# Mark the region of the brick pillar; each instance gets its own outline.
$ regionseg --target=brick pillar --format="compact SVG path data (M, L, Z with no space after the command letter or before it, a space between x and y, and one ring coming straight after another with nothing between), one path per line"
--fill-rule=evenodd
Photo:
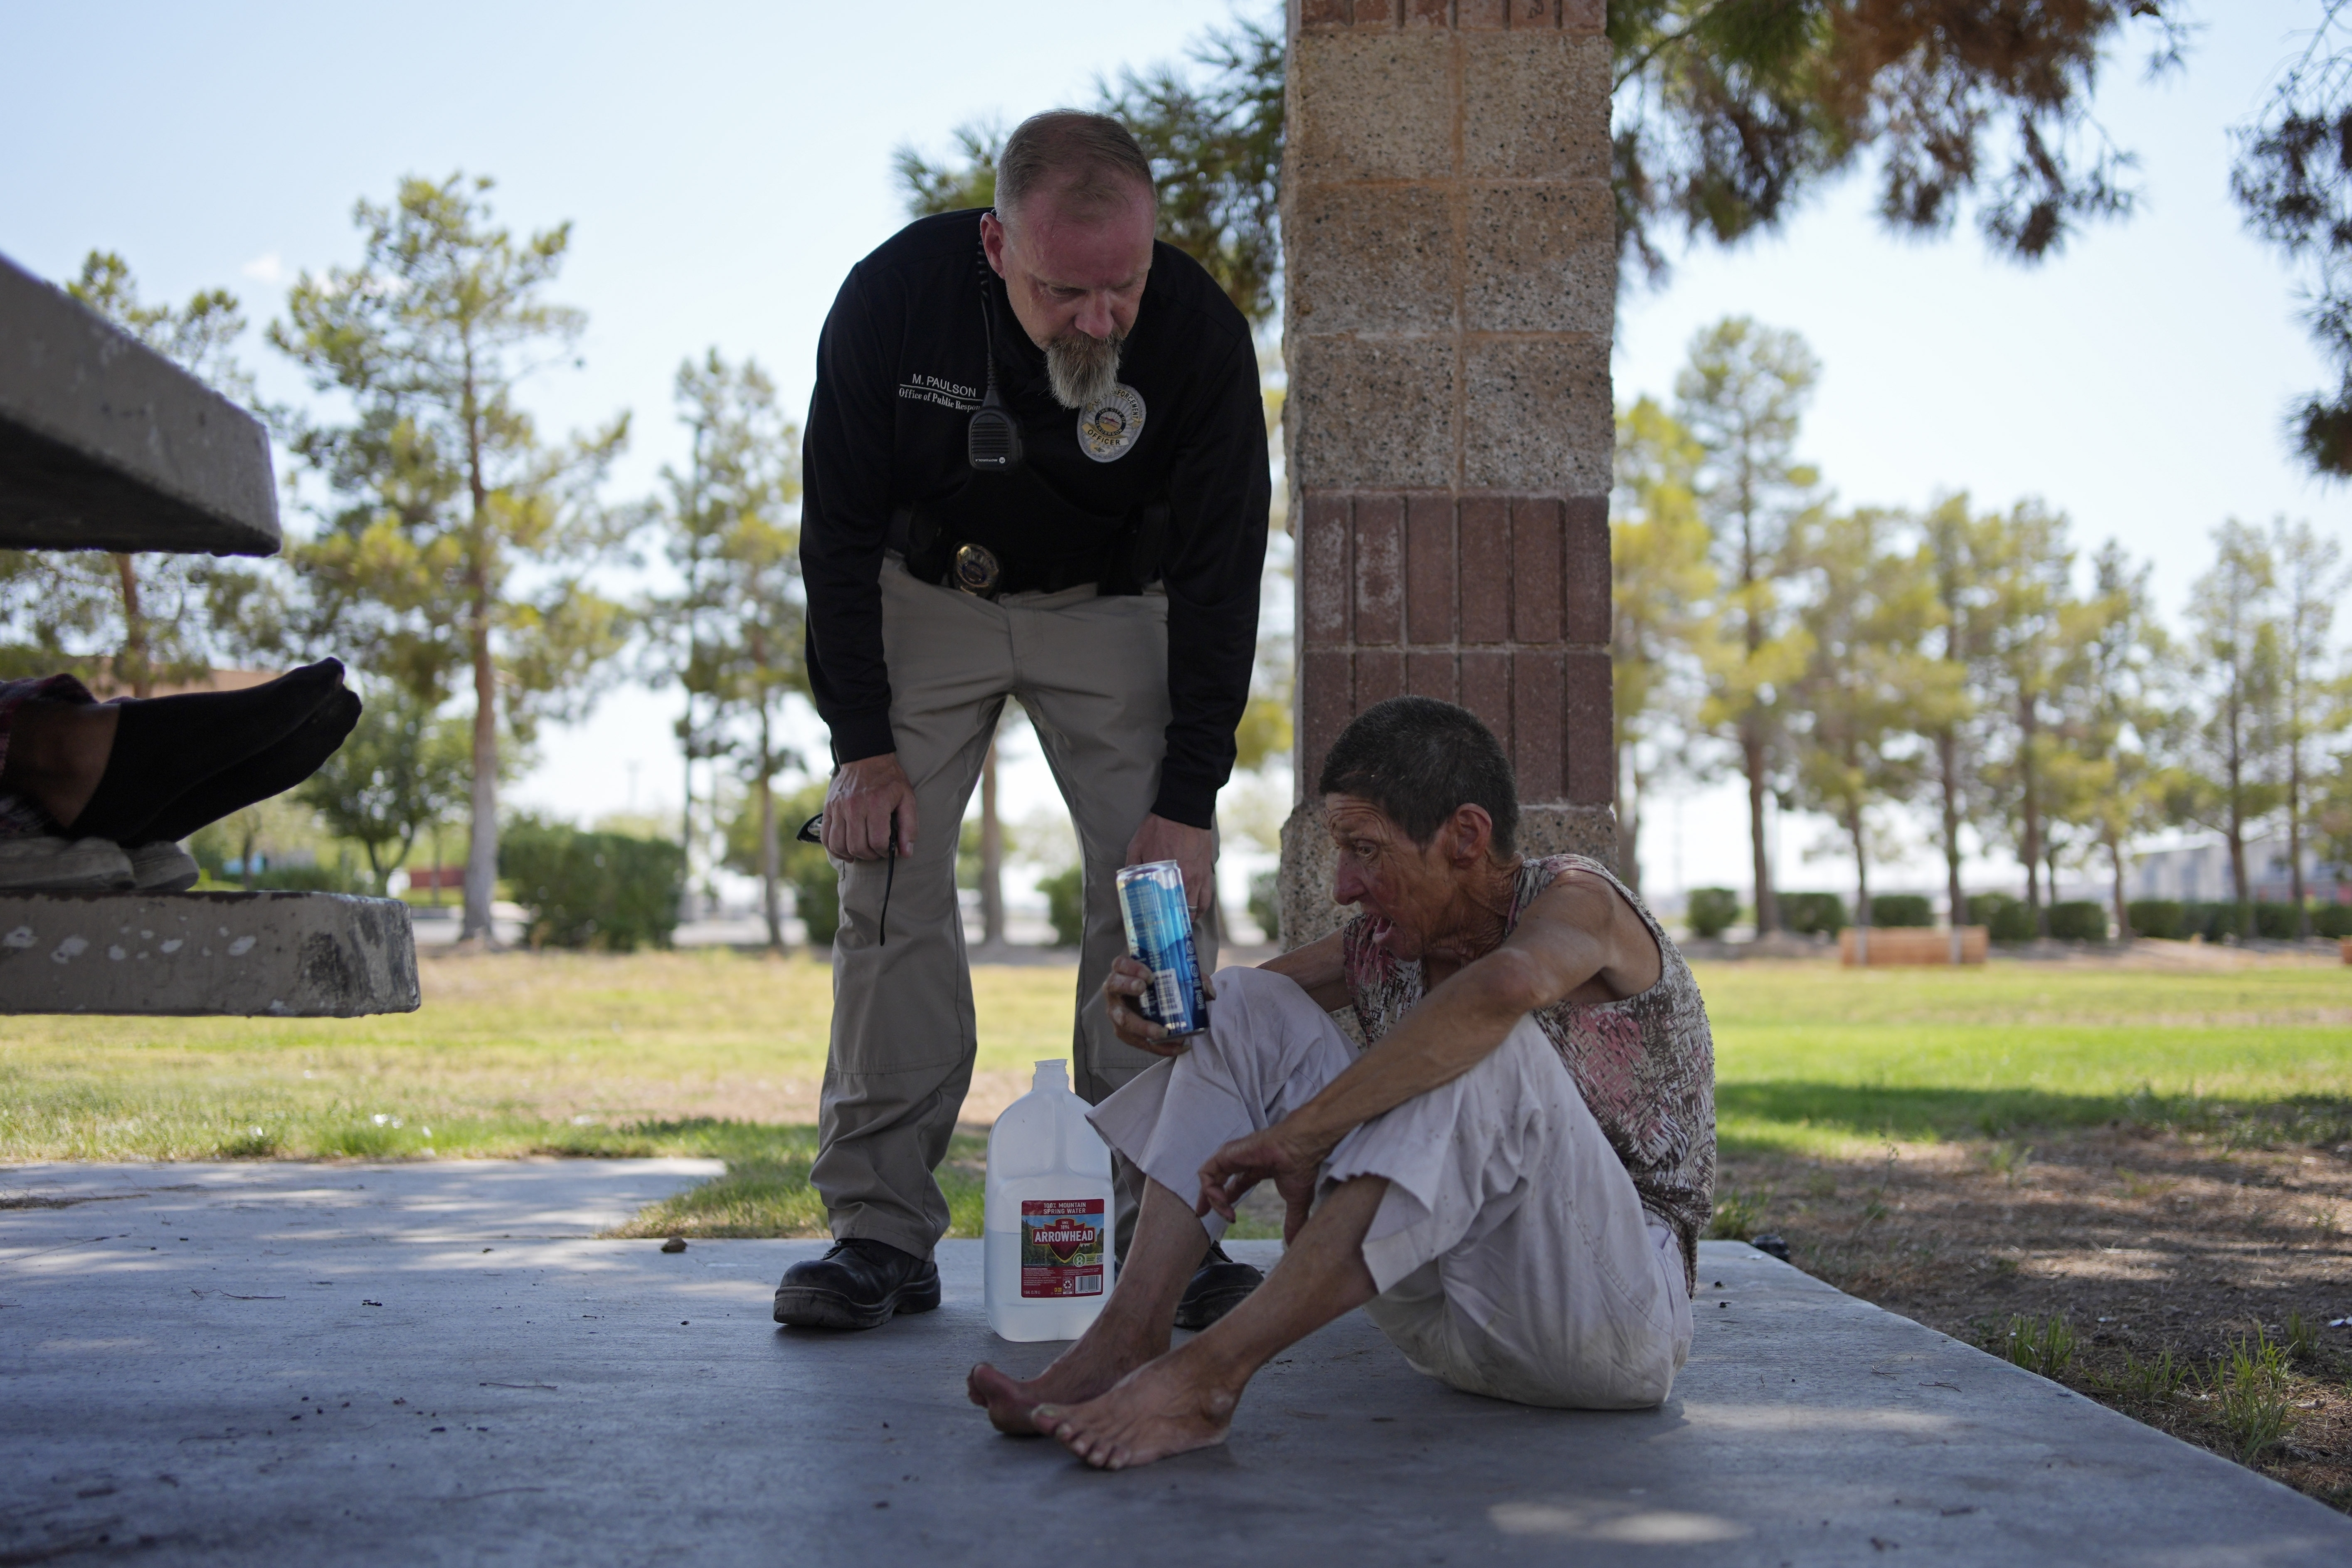
M1291 0L1285 174L1286 443L1298 564L1297 804L1284 831L1282 931L1292 946L1333 929L1328 849L1313 786L1328 745L1353 713L1391 694L1428 694L1464 703L1493 727L1514 759L1523 806L1520 847L1530 855L1572 849L1613 862L1608 496L1613 451L1610 350L1615 284L1609 143L1610 64L1601 0Z

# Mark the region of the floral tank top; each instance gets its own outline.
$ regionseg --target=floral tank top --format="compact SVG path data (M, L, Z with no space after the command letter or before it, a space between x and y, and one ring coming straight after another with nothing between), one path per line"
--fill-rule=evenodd
M1520 868L1506 930L1514 930L1529 904L1571 868L1602 877L1640 915L1657 943L1663 971L1655 985L1632 997L1599 1004L1558 1004L1535 1015L1631 1178L1645 1211L1671 1228L1682 1246L1687 1284L1696 1287L1696 1244L1711 1220L1716 1157L1713 1052L1710 1026L1693 974L1655 919L1605 867L1585 857L1564 855L1527 860ZM1355 1012L1368 1044L1377 1044L1425 994L1422 963L1400 960L1370 941L1369 918L1359 916L1342 929L1343 963Z

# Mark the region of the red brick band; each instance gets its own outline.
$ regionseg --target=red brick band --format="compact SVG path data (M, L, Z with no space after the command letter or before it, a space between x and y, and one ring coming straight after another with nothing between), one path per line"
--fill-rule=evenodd
M1299 541L1300 784L1309 791L1331 742L1352 715L1388 697L1409 693L1458 701L1480 715L1507 744L1528 804L1606 804L1612 799L1609 535L1604 498L1309 489L1304 497Z

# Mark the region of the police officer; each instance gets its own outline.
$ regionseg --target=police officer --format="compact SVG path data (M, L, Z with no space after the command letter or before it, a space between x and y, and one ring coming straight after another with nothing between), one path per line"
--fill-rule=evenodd
M1075 1089L1097 1102L1156 1059L1117 1040L1099 988L1124 941L1113 876L1122 864L1175 859L1199 915L1212 900L1213 800L1229 774L1252 669L1270 488L1255 347L1245 319L1192 258L1153 237L1158 206L1149 163L1123 125L1100 115L1055 110L1024 121L1001 152L994 208L919 219L857 264L824 324L806 435L802 542L812 689L835 757L821 834L841 873L833 1029L813 1181L826 1203L836 1244L824 1258L793 1266L775 1294L779 1322L862 1329L940 1301L933 1249L950 1216L935 1178L970 1082L977 1038L954 876L959 825L1008 695L1019 698L1070 809L1082 849L1085 917L1075 1037ZM1186 1313L1202 1327L1255 1284L1257 1271L1214 1254L1193 1282ZM1121 1217L1131 1226L1135 1173L1120 1171Z

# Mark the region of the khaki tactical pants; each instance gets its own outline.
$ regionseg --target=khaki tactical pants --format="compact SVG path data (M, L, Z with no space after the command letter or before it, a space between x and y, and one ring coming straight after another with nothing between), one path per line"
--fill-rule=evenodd
M842 921L834 952L835 1014L820 1110L820 1152L810 1177L826 1204L836 1238L865 1237L927 1258L950 1221L934 1171L945 1156L971 1075L976 1047L974 1009L954 878L959 828L1008 695L1020 698L1075 822L1084 868L1085 924L1077 985L1072 1086L1095 1104L1157 1060L1116 1040L1099 991L1112 959L1127 951L1113 879L1157 795L1168 712L1165 595L1097 596L1091 586L986 600L914 580L896 558L887 558L881 574L884 644L893 697L890 714L898 759L917 792L917 855L898 860L889 889L887 943L879 939L886 879L884 861L838 863ZM1140 1184L1122 1162L1118 1192L1127 1232ZM1203 973L1215 965L1213 935L1202 929Z

